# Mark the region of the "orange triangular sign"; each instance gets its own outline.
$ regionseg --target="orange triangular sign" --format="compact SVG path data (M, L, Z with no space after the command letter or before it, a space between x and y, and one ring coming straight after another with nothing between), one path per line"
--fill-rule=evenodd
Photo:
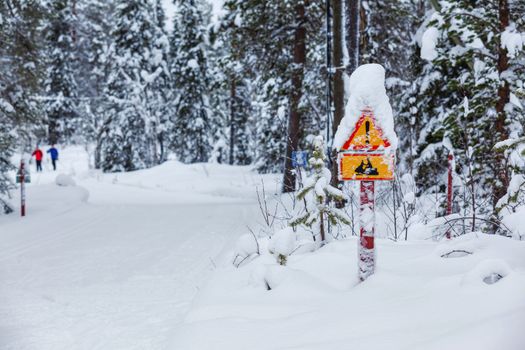
M381 129L377 124L372 112L364 109L352 132L348 140L344 144L341 150L345 151L352 150L361 150L365 151L372 150L377 150L381 148L386 148L390 146L390 142L384 137Z

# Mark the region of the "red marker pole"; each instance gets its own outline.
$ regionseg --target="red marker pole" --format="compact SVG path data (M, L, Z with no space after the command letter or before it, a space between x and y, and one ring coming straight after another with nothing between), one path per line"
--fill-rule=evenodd
M374 202L375 192L374 181L360 181L360 243L358 247L359 255L358 263L359 273L359 280L363 281L374 273L375 267L374 231L375 221Z
M453 170L453 163L454 157L452 153L449 153L448 158L448 174L447 195L447 202L446 215L448 215L452 214L452 206L453 186L453 178L452 174ZM446 238L449 239L451 238L450 228L446 233Z
M21 198L21 216L24 217L25 215L25 166L24 161L22 158L20 165L20 178Z

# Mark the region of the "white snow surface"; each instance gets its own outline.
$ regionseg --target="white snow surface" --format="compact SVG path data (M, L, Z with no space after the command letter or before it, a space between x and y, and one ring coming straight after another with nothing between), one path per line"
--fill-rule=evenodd
M81 147L61 149L57 172L53 171L49 161L44 161L44 173L34 173L34 163L29 165L33 182L27 186L27 216L21 219L17 214L0 216L0 350L19 350L172 349L167 344L171 333L182 321L195 295L212 274L215 264L220 264L223 250L231 248L238 237L246 231L246 225L255 223L259 210L254 187L261 184L261 177L249 168L210 164L184 165L173 160L152 169L120 174L104 174L88 169L87 155ZM56 186L55 180L61 171L78 184L73 187ZM267 194L277 188L272 175L264 176ZM13 191L13 201L18 211L19 191Z
M286 266L280 266L268 248L270 242L267 236L252 240L246 225L256 228L260 217L255 188L262 179L249 168L210 164L183 165L173 160L152 169L120 174L104 174L88 169L87 155L80 146L60 150L59 170L75 181L77 186L57 186L49 161L44 161L44 173L32 173L32 183L27 185L27 217L0 216L0 350L148 349L185 350L287 349L448 350L522 350L525 338L525 242L502 237L475 233L440 242L429 239L397 242L376 238L377 272L363 283L357 284L357 237L330 242L314 252L309 249L290 250L291 232L284 233L278 249L289 253ZM264 175L267 197L280 188L275 175ZM257 249L261 253L235 268L232 264L236 251L251 256ZM487 284L486 280L495 276L503 277L493 284ZM310 241L299 232L296 243Z
M331 242L315 252L288 256L287 266L278 266L271 254L265 254L239 268L225 265L219 268L194 302L184 324L178 327L172 336L171 349L234 350L239 349L295 349L322 350L329 349L406 350L437 349L458 350L473 349L492 350L496 349L521 350L525 341L525 297L525 243L502 237L475 233L439 243L427 241L406 242L377 241L377 272L361 284L357 284L357 238ZM493 284L487 284L484 280L495 273L504 277ZM449 254L448 259L441 256L456 250L466 250L473 254Z
M364 108L371 108L374 114L377 123L383 132L383 136L387 138L391 145L390 150L394 151L397 147L398 140L394 128L393 112L385 88L385 70L380 64L365 64L358 67L351 75L349 85L349 98L345 108L345 114L339 126L333 141L333 148L339 150L344 144L351 134Z

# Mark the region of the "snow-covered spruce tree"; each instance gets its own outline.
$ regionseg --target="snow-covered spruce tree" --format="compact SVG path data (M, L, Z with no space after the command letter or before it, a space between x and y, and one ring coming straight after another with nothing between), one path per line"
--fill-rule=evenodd
M243 75L250 76L255 94L253 103L256 125L256 152L255 161L257 169L262 173L283 171L287 144L290 118L294 120L292 133L294 149L305 147L307 135L318 133L320 128L324 127L322 113L315 106L324 99L324 56L318 50L325 37L323 32L324 26L323 16L324 10L319 3L299 0L290 0L275 2L256 0L230 0L225 2L225 8L228 12L226 19L230 25L225 28L241 43L238 52L238 59L247 70ZM294 62L295 47L303 57L295 57L302 62Z
M359 64L374 63L381 64L394 85L398 80L404 80L408 78L409 70L407 70L406 63L409 58L411 52L410 45L412 42L412 36L416 29L419 21L418 16L423 15L420 2L416 1L380 0L371 1L367 0L361 0L361 18L360 49Z
M7 173L15 168L11 163L11 156L13 155L15 138L11 132L11 122L7 115L13 111L10 105L0 97L0 214L9 213L13 211L8 201L9 191L15 187ZM0 83L0 90L2 87Z
M214 106L214 115L221 115L221 131L215 143L220 142L222 146L222 161L230 164L247 165L252 163L253 155L254 129L250 127L255 124L254 111L252 103L252 84L249 70L246 68L239 52L244 49L238 37L232 35L232 31L222 30L213 43L215 53L210 61L212 68L215 85L215 91L212 97Z
M42 64L41 60L43 56L40 45L41 37L38 29L45 14L40 2L35 0L15 1L8 0L0 2L0 55L2 62L0 66L0 214L13 211L8 203L9 191L13 185L7 173L15 168L11 163L11 158L17 145L24 150L32 146L36 139L44 135L43 116L38 101L35 97L39 94L42 74Z
M303 208L298 204L296 216L290 221L289 225L295 228L300 225L305 227L312 232L314 239L320 243L324 242L326 238L327 228L327 224L336 225L339 223L350 225L351 219L342 211L334 206L335 201L342 201L344 198L342 191L330 185L331 173L325 164L325 148L324 141L322 136L316 136L313 141L312 146L312 155L309 161L312 171L311 176L306 179L304 184L304 188L299 191L296 196L298 201L304 203Z
M75 139L87 143L100 141L100 134L107 109L107 100L104 95L108 79L111 60L109 56L113 21L112 15L114 10L114 3L101 0L76 0L75 11L77 15L77 21L75 25L75 54L77 59L74 63L76 81L80 82L77 87L78 95L80 99L78 103L79 122L75 131ZM100 168L100 153L95 151L95 167ZM100 147L95 148L100 151Z
M112 57L112 64L106 94L109 100L109 107L101 135L102 169L107 172L128 171L150 167L158 163L158 128L157 111L158 105L163 103L157 99L159 91L157 84L166 72L165 56L167 47L163 28L159 28L154 5L151 1L137 1L118 1L116 5L115 17L116 25L112 35L114 42Z
M207 162L213 146L213 132L214 126L211 120L208 90L210 82L208 75L207 48L207 36L201 0L175 0L178 10L175 16L173 33L170 39L171 57L170 71L177 94L176 98L172 98L175 104L174 109L172 143L171 147L181 161L186 163Z
M75 15L72 10L72 2L68 0L50 0L47 5L47 17L43 30L45 37L47 63L46 78L44 83L45 95L44 109L47 115L48 131L48 140L51 145L60 142L69 142L78 123L77 96L77 84L74 73L75 47L73 40L74 26L76 22Z
M515 36L523 27L523 6L511 6L505 1L500 2L502 6L488 0L474 4L468 1L441 1L436 12L430 13L421 33L421 56L429 62L415 62L419 77L405 95L402 119L406 121L412 134L408 139L413 143L409 155L411 164L417 173L418 187L427 192L445 192L446 157L450 147L455 154L457 170L466 185L464 214L473 216L477 213L490 216L496 203L504 194L509 181L508 167L503 156L492 148L496 143L506 139L511 135L515 138L523 134L523 116L515 104L520 104L516 92L523 83L523 72L520 67L523 57L514 47L508 48L509 40L504 38Z
M172 128L173 123L171 118L172 112L169 92L172 85L172 77L170 73L169 63L171 59L170 55L169 37L166 31L166 18L162 4L162 0L154 0L154 14L157 27L157 33L154 44L154 50L157 69L161 68L163 73L158 76L152 85L152 89L149 90L150 96L148 96L150 110L155 119L155 134L158 151L157 162L161 163L167 160L170 142L169 137L169 133Z

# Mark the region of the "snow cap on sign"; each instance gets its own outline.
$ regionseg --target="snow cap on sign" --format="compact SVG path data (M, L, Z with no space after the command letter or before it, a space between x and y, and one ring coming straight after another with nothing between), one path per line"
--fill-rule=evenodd
M341 149L345 142L350 136L361 114L363 109L370 108L374 115L377 125L381 128L383 135L390 143L390 150L394 151L397 147L398 141L394 128L393 114L385 88L385 70L380 64L366 64L358 67L353 73L350 78L349 87L349 97L345 109L345 114L338 128L334 139L333 148L339 150Z

